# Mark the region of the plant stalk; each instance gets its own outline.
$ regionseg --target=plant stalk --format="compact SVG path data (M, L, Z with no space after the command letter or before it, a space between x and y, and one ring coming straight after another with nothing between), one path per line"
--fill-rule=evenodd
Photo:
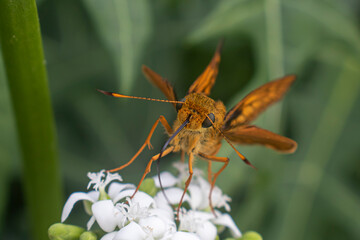
M60 181L57 154L57 149L54 120L50 99L39 24L35 0L1 0L0 5L0 38L3 57L13 110L15 116L19 143L22 152L23 168L23 183L28 210L33 239L42 240L48 239L47 230L51 224L59 220L62 203L62 190Z

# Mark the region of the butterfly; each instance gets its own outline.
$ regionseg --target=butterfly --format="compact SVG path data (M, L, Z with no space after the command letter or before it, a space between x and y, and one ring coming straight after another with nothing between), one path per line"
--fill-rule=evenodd
M171 153L181 152L182 162L186 154L188 157L189 176L185 184L185 188L178 207L178 212L193 175L193 164L196 157L208 161L208 179L211 185L209 196L210 205L212 210L211 194L218 176L224 171L230 161L228 157L216 156L224 140L229 143L239 157L247 164L254 167L232 144L261 145L285 153L293 153L297 147L297 143L291 139L250 124L261 113L271 105L281 99L295 80L296 75L289 75L267 83L252 91L228 111L222 101L216 101L209 97L211 90L215 83L218 73L222 43L220 42L211 61L202 73L189 88L185 97L180 100L177 99L174 89L170 82L146 66L142 65L142 70L147 79L154 85L160 89L167 99L166 100L129 96L117 93L99 90L101 93L115 97L139 99L171 103L177 112L177 117L173 124L169 124L165 117L161 115L153 125L147 138L144 143L130 161L117 168L110 170L112 172L120 170L131 164L146 147L152 148L150 140L158 124L161 123L169 137L160 152L151 158L133 196L138 190L145 177L150 171L153 162ZM219 162L224 164L217 172L212 173L211 168L212 162Z

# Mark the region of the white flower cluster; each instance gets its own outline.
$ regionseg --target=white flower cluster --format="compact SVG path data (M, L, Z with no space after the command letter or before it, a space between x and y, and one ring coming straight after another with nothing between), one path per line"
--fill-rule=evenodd
M210 210L208 197L210 189L210 185L206 180L202 178L200 170L195 170L193 179L184 198L184 202L190 206L190 210L181 209L180 213L178 227L175 221L175 213L173 206L179 204L183 190L181 187L186 179L186 165L178 163L174 166L179 170L179 177L174 176L168 172L161 172L161 178L166 198L160 189L153 198L145 192L138 191L132 199L129 197L133 194L136 187L132 184L124 184L117 182L112 182L115 180L122 181L121 175L108 173L103 170L98 173L88 173L90 180L88 188L92 185L94 190L86 193L80 192L73 193L67 201L64 207L61 219L62 223L67 219L75 203L83 199L92 205L88 212L91 216L87 226L88 230L92 227L95 221L106 234L100 240L123 240L127 239L138 240L178 240L182 239L197 240L203 239L210 240L215 239L218 233L218 229L228 227L235 239L241 237L241 233L229 214L215 210L215 216ZM227 196L222 194L222 190L215 186L212 196L212 201L214 208L220 208L224 207L226 211L230 211L230 207L228 203L231 199ZM155 186L159 188L158 176L154 177ZM106 192L107 185L109 186Z

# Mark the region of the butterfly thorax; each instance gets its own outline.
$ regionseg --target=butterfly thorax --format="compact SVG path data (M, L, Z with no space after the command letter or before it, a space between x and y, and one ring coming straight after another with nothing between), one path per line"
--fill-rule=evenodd
M221 139L221 136L218 130L222 126L226 110L224 104L220 101L216 102L212 99L203 94L193 93L186 96L182 105L178 110L177 118L174 123L173 128L175 130L184 122L189 118L189 123L185 126L173 140L170 145L175 146L176 150L180 150L187 152L187 153L192 152L196 154L199 152L208 153L218 145ZM209 117L212 113L214 119L213 123L209 122ZM204 124L204 121L207 121L208 125Z

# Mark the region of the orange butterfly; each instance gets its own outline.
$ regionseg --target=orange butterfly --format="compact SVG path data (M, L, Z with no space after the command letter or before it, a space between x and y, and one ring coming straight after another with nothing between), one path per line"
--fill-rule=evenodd
M189 176L185 184L185 189L179 204L178 212L184 196L191 181L193 173L193 166L194 156L208 161L208 177L211 187L209 197L211 209L211 194L217 178L229 163L229 158L216 156L221 146L222 139L226 140L245 163L253 167L249 161L235 148L232 143L241 144L259 144L284 153L291 153L295 151L297 147L297 143L290 139L253 125L248 124L269 106L281 99L295 79L295 75L289 75L274 81L267 83L253 91L227 112L224 104L220 101L215 101L208 97L217 77L222 43L219 44L211 61L204 71L195 81L190 87L186 96L179 101L171 84L166 80L146 66L141 67L148 80L160 89L164 94L168 100L162 100L130 96L98 90L103 93L115 97L140 99L172 103L177 112L177 117L171 128L164 116L160 116L153 126L145 142L129 162L115 169L110 170L111 172L120 170L131 164L143 150L147 146L151 148L150 140L155 129L159 122L163 125L167 133L170 137L162 149L160 153L151 158L141 179L134 194L135 195L146 175L150 172L153 161L159 160L161 157L173 152L181 152L182 162L186 153L189 157ZM221 169L214 174L211 171L211 165L212 161L225 163Z

